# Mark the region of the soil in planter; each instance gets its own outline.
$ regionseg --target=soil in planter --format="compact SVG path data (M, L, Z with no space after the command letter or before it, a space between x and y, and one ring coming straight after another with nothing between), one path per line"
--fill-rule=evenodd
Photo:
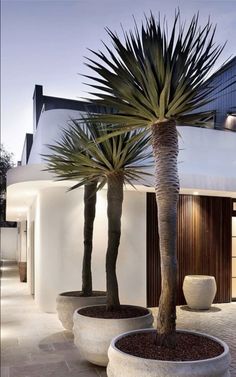
M86 316L95 318L112 319L132 318L146 315L150 312L145 308L140 307L125 305L121 305L120 309L119 310L109 311L106 310L106 306L95 306L83 308L78 311L78 313L83 315Z
M223 353L224 349L220 344L209 338L192 334L178 332L176 335L176 348L172 349L155 345L156 332L137 333L128 335L118 340L115 345L118 349L128 354L142 358L169 361L193 361L206 359L216 357Z
M85 295L81 292L83 291L71 291L69 292L65 292L60 294L61 296L78 297L93 297L106 296L106 292L104 291L93 291L91 296L83 296Z

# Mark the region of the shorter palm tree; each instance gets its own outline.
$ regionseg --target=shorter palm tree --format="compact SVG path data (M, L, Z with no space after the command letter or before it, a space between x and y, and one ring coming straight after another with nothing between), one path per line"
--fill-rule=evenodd
M135 130L110 138L101 142L99 141L112 131L112 126L94 123L90 118L89 122L84 119L85 124L74 121L69 130L64 130L62 141L49 148L54 152L51 156L47 155L48 166L47 170L54 172L59 180L74 180L79 181L70 189L74 189L83 186L87 187L96 182L96 190L102 189L107 183L107 205L108 227L108 243L106 257L107 310L113 310L118 309L120 305L117 279L116 272L116 265L120 240L121 230L121 221L123 197L123 188L125 183L133 185L141 178L143 179L151 174L144 170L152 165L150 148L147 148L150 142L150 138L145 131Z
M90 182L84 184L84 227L83 231L84 241L84 246L82 268L82 289L81 296L87 297L92 296L93 292L92 283L91 259L93 246L93 229L96 210L97 190L97 186L98 182L96 178L90 180ZM76 174L74 178L68 178L68 173L70 176L72 172L71 167L71 156L75 154L86 155L86 149L84 149L84 144L80 142L80 140L75 133L71 133L66 130L63 131L62 140L55 145L48 145L49 148L53 153L49 155L44 155L44 158L47 162L47 170L48 170L56 174L57 180L61 180L76 179ZM77 188L74 185L70 190ZM88 134L88 140L92 141ZM71 124L74 124L73 120Z

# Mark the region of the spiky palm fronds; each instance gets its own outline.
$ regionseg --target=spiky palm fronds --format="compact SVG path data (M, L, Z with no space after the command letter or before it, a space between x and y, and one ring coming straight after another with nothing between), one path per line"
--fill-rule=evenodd
M151 150L147 151L148 146L150 142L150 138L145 131L135 130L100 142L97 140L110 134L107 126L87 121L84 118L85 124L81 126L81 122L73 121L69 130L64 130L63 136L61 141L54 145L48 146L54 154L45 156L48 165L47 170L51 171L56 174L59 180L75 180L79 182L71 188L72 190L85 184L85 189L95 183L94 190L100 189L107 183L108 188L107 193L108 239L106 258L107 302L107 309L112 310L120 306L116 270L116 263L120 241L121 227L121 220L123 197L123 186L125 182L133 185L140 178L151 175L144 170L151 165L151 161L146 161L151 155ZM88 253L84 252L83 277L91 276L91 247ZM91 288L91 285L86 284Z
M88 65L97 75L87 77L95 82L90 86L96 89L96 93L90 93L98 97L90 102L113 108L115 113L96 114L95 119L116 125L116 135L127 130L143 128L151 133L151 140L155 163L155 188L158 211L158 223L161 269L162 290L159 302L158 321L158 334L160 343L172 348L175 344L176 314L177 260L176 254L177 208L179 192L179 183L177 162L178 152L178 136L176 126L184 123L203 126L205 120L211 116L211 112L200 111L202 107L213 99L215 89L207 78L223 48L214 44L215 29L209 21L203 28L199 27L198 15L193 17L187 29L180 21L179 11L175 17L174 23L169 37L166 22L162 25L160 18L156 21L152 13L142 26L140 31L136 25L133 32L124 33L123 43L117 35L107 28L114 50L105 45L106 53L92 51L95 59L88 59ZM232 84L231 80L225 83L219 91Z
M98 140L111 132L111 129L103 124L99 124L84 119L84 124L76 121L72 121L70 128L64 131L61 140L54 145L48 145L53 154L43 156L47 162L47 170L56 174L58 180L75 180L79 182L70 189L74 189L92 182L99 182L98 189L101 189L107 182L108 175L115 175L122 173L124 177L124 182L132 185L140 178L151 175L145 170L153 164L151 158L152 154L150 148L147 150L150 142L150 138L145 131L136 130L119 135L100 142Z
M162 27L160 18L156 21L153 15L146 19L146 25L142 24L141 31L136 25L133 32L124 33L124 43L120 40L117 34L108 29L106 30L111 38L115 51L105 45L107 53L92 51L97 60L88 58L87 66L98 74L94 76L85 76L97 83L89 85L99 91L91 93L98 98L91 102L117 109L117 114L98 115L98 119L112 123L125 125L130 128L147 127L166 120L194 124L209 116L211 112L202 112L197 110L213 99L213 90L210 81L205 80L224 47L215 45L214 40L215 30L209 21L203 28L199 27L198 15L193 17L187 30L180 20L179 11L175 17L174 23L169 38L166 22Z

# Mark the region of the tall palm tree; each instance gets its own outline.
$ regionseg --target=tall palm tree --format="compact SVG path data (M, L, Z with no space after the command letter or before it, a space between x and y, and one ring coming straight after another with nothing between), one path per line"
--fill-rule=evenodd
M145 169L150 166L152 162L150 158L152 154L147 148L150 143L150 138L145 131L129 131L101 142L96 141L111 133L106 125L86 121L85 127L75 121L69 130L64 130L62 141L50 147L54 154L47 156L48 165L47 169L55 173L60 180L73 180L80 181L71 188L74 189L83 186L87 187L95 182L97 185L97 190L102 189L107 183L107 205L108 227L108 243L106 257L107 310L112 310L119 309L120 305L116 272L116 264L121 232L121 222L124 182L133 185L135 181L150 175Z
M140 31L135 23L134 31L124 32L123 41L113 32L109 28L107 31L111 39L114 50L105 45L106 53L91 51L96 59L88 59L87 65L97 74L85 77L93 80L94 84L89 85L97 90L92 94L98 98L89 100L94 103L116 109L116 114L98 114L94 119L118 125L116 134L132 129L143 128L150 131L153 152L155 163L155 188L158 211L158 225L160 245L162 288L159 304L158 321L158 340L162 345L175 346L176 313L177 260L176 255L176 239L177 205L179 193L179 182L177 165L178 147L178 132L176 126L181 124L204 125L204 121L211 113L201 111L200 107L211 101L213 89L206 78L224 47L214 45L214 38L215 30L209 21L204 27L199 27L198 14L193 17L187 29L181 24L179 12L175 16L172 31L168 34L166 22L161 23L160 16L157 21L152 14L145 21Z

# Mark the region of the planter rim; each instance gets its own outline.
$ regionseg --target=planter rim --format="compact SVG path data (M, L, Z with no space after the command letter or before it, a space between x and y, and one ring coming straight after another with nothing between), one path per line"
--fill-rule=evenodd
M211 358L198 360L189 361L173 361L169 360L149 359L140 357L128 354L118 349L115 344L118 340L126 336L127 335L134 333L156 331L155 329L141 329L139 330L134 330L123 333L112 339L110 346L114 349L119 353L126 356L126 357L141 360L146 360L144 361L155 363L155 362L169 364L184 364L203 363L211 361L214 362L214 360L219 359L225 357L226 354L229 353L229 348L227 344L225 342L218 338L207 334L192 330L178 329L175 331L185 333L190 333L195 335L202 336L209 338L215 341L220 344L224 349L224 351L219 355L215 357Z
M70 296L70 293L79 292L83 292L80 290L69 290L71 291L66 291L58 293L58 296L66 297L70 297L70 298L72 297L79 298L77 297L86 298L103 297L106 297L106 291L94 290L93 291L93 292L97 292L101 293L101 295L95 296Z
M152 313L150 309L149 308L145 308L141 306L133 305L126 305L132 307L137 308L147 309L148 311L148 313L147 314L135 317L123 318L101 318L85 316L85 315L79 313L79 311L85 308L91 307L102 306L106 306L105 304L99 305L99 304L97 305L89 305L82 307L75 311L74 315L77 315L83 318L90 318L94 320L105 321L122 321L135 320L140 318L144 318L150 316L150 313L152 316ZM127 304L123 304L125 305Z
M216 278L212 275L199 275L195 274L197 275L186 275L185 278L200 279L210 279L208 278L212 279L214 279Z

